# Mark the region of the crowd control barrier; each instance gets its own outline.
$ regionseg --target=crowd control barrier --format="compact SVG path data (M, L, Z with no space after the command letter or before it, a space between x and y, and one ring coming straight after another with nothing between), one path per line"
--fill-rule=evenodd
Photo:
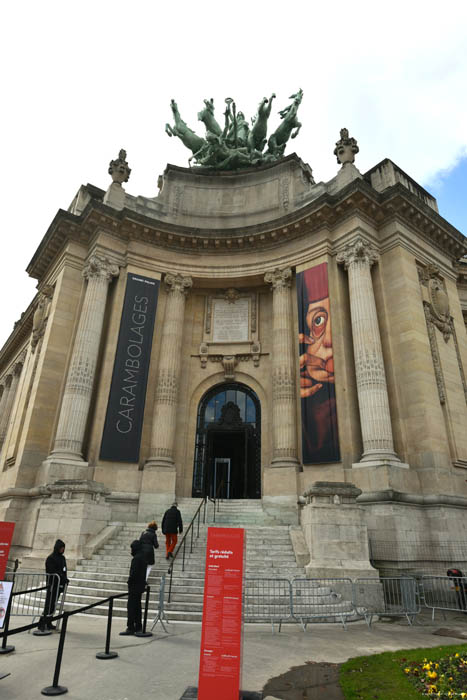
M76 609L72 611L68 611L64 612L59 615L55 615L49 620L53 621L64 620L61 628L54 673L52 685L42 689L41 694L48 696L60 695L68 692L67 687L59 685L59 681L64 647L68 623L69 618L79 613L82 613L90 609L103 604L108 603L108 619L107 623L105 647L104 651L96 654L96 658L101 659L110 659L118 657L117 653L110 650L111 629L113 612L113 600L128 597L128 592L124 592ZM3 640L2 648L6 645L6 641L8 634L13 635L32 629L38 626L38 622L33 623L9 630L8 626L10 609L15 593L12 593L9 603L3 632L0 632L0 636ZM146 633L147 617L149 606L150 589L147 585L146 590L145 612L142 632L135 636L148 636L152 633ZM20 595L36 592L34 591L18 591L16 595ZM15 650L12 646L8 651ZM46 585L41 589L46 591Z
M374 614L380 617L406 617L408 624L413 625L416 615L420 613L420 603L416 580L411 577L390 577L378 578L357 578L354 584L354 594L353 598L356 612L364 617L367 624L370 628Z
M345 629L348 619L357 616L353 600L353 585L350 578L332 579L325 578L319 579L294 578L291 583L292 591L292 616L294 620L300 623L305 632L307 624L312 621L331 622L340 621Z
M435 617L435 610L448 611L457 611L467 612L467 577L436 576L425 575L421 577L420 586L424 606L432 610L432 621Z
M273 579L265 578L246 578L244 590L244 618L246 622L259 622L270 621L272 626L272 631L274 634L274 625L278 622L280 632L282 622L292 618L292 587L290 581L284 578L277 578Z
M32 617L33 622L42 615L49 616L55 611L60 593L60 578L58 574L48 574L44 572L18 572L14 573L5 573L5 581L14 581L14 590L24 592L20 594L16 593L12 600L11 615ZM62 613L66 590L64 590L59 607L58 614ZM47 596L48 591L54 594L53 599L51 595ZM43 633L50 634L50 630Z

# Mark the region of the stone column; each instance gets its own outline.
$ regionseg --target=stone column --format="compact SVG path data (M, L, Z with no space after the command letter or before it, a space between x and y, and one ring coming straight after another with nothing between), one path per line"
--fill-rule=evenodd
M22 368L22 364L17 363L13 370L9 384L6 383L0 406L1 411L0 418L0 452L5 440L8 429L11 414Z
M67 464L80 462L84 465L82 450L84 436L91 399L97 361L102 332L109 283L119 272L119 267L100 255L91 255L83 271L83 276L88 282L85 294L63 398L53 450L48 460ZM65 468L63 476L72 475Z
M164 279L167 292L167 299L162 334L153 419L150 457L146 463L146 467L174 467L173 452L175 441L178 395L180 376L185 304L186 296L192 285L192 278L180 275L167 274Z
M176 436L176 430L183 336L185 306L186 296L192 285L191 277L174 274L166 274L164 282L167 293L167 297L162 332L152 428L150 455L144 467L138 513L139 520L153 517L155 504L169 504L175 497L175 467L173 455Z
M298 466L297 449L295 365L298 359L294 357L292 346L292 317L290 291L292 272L290 268L285 268L266 273L265 278L266 283L271 284L273 295L273 319L272 330L273 344L272 367L272 404L273 418L272 424L273 442L273 455L271 466L282 467Z
M370 267L379 260L379 255L375 247L361 236L357 236L337 256L337 263L343 264L348 273L352 331L357 385L357 390L364 451L360 462L361 466L370 466L369 463L382 464L394 463L398 466L406 466L401 463L394 450L392 430L381 340Z

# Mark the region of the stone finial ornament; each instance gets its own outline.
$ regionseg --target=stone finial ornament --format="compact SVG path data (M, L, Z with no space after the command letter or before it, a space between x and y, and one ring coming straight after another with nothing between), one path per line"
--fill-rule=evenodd
M127 152L122 148L119 152L118 158L110 161L109 166L108 173L111 175L113 183L121 184L128 181L130 176L131 170L126 159Z
M352 137L349 137L349 132L347 128L342 128L340 131L340 139L336 142L336 146L334 150L334 154L337 158L337 162L343 165L347 163L354 163L355 159L355 155L359 152L359 148L356 139Z

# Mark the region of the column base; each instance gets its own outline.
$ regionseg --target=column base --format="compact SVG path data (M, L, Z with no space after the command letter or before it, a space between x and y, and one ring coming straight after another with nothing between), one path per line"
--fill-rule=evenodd
M271 460L270 468L294 468L298 470L300 463L296 457L276 457Z
M92 478L92 467L81 458L70 455L62 454L56 454L52 453L41 465L38 477L39 477L38 483L49 483L64 479L82 479L84 480Z
M141 489L138 507L138 520L142 521L146 520L149 521L162 514L165 510L171 506L175 499L176 470L172 460L166 460L157 458L157 460L151 460L147 462L144 467Z
M409 469L409 464L402 462L395 453L382 453L378 452L376 453L365 453L359 462L352 464L352 468L385 467L392 467L405 469Z
M32 551L29 557L24 557L22 563L25 568L35 568L34 564L41 560L43 568L44 560L52 550L56 539L62 539L66 545L65 553L69 570L73 569L78 561L86 556L85 547L89 539L105 528L111 519L111 509L105 498L110 492L104 484L89 480L71 479L63 479L47 485L46 490L50 493L50 497L43 500L40 507Z

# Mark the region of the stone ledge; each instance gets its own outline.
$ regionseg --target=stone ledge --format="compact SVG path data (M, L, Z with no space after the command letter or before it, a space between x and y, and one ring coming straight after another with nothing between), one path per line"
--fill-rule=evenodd
M430 506L454 506L467 508L467 497L444 494L422 495L417 494L400 492L392 489L380 490L382 491L365 492L358 496L357 501L358 504L384 503L394 503L411 505Z

